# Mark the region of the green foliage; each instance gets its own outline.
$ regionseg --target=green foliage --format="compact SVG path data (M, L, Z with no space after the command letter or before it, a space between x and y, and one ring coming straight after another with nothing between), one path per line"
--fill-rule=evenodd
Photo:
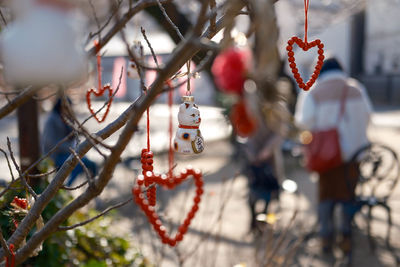
M75 266L93 267L112 266L130 266L147 267L151 265L138 249L133 247L127 239L117 236L110 232L110 227L118 214L114 213L112 215L104 216L90 223L80 227L66 231L57 232L44 242L43 249L38 256L28 259L23 266L36 266L57 267L66 266L70 267ZM71 194L67 191L61 190L43 211L42 216L45 222L51 218L56 212L72 200ZM84 212L80 211L75 212L67 221L64 225L72 225L86 220L98 214L97 210L91 209ZM0 215L0 224L7 239L15 229L6 211ZM0 199L0 205L2 205L6 210L15 195L15 191L13 194L7 195ZM16 195L24 195L22 192ZM35 230L34 228L31 235ZM39 187L38 191L41 191Z

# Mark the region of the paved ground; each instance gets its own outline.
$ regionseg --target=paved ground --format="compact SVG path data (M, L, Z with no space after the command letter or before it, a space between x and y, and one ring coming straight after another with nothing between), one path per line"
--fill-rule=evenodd
M239 174L240 168L238 163L232 159L233 148L225 138L230 131L218 109L202 107L202 132L207 142L206 150L198 157L178 157L176 170L180 170L189 164L202 170L205 182L203 199L199 210L183 242L173 249L161 245L149 226L141 211L132 203L122 208L120 217L116 218L114 231L131 239L133 244L140 248L147 257L158 266L219 266L223 267L234 266L261 266L267 255L276 249L275 263L282 262L291 257L294 261L288 266L335 266L334 258L321 257L318 248L318 244L314 238L306 242L300 242L297 256L293 258L290 250L304 234L311 231L315 221L315 179L302 169L297 160L286 156L285 167L286 176L298 183L298 194L282 193L279 204L270 208L276 211L275 223L264 231L264 235L248 232L250 214L247 207L247 195L246 178ZM370 252L365 231L365 220L359 215L356 219L354 254L354 266L394 266L395 262L393 256L384 246L385 216L384 212L376 212L374 216L373 232L377 245L376 253ZM169 229L176 229L191 201L193 190L191 183L185 183L182 187L172 192L159 190L158 197L158 208ZM102 208L130 196L130 191L135 177L136 171L140 166L137 162L132 161L119 165L109 186L101 195L101 200L96 203L98 207ZM400 142L397 137L400 129L400 111L396 110L378 111L374 116L369 132L371 140L387 144L400 154ZM159 152L155 160L155 168L161 172L166 171L167 157L162 153L166 145L165 139L167 120L165 106L159 105L152 109L152 147ZM400 190L397 186L389 204L393 209L393 221L392 242L400 255ZM15 118L11 117L0 121L0 147L5 148L5 136L10 136L12 141L17 142ZM135 156L145 144L144 134L138 134L131 142L129 148L124 156ZM110 120L127 105L121 103L114 106ZM289 231L284 230L297 207L298 213ZM0 163L0 173L6 173L7 167L3 159ZM90 123L88 127L94 131L98 126L94 123ZM96 161L101 160L90 153Z

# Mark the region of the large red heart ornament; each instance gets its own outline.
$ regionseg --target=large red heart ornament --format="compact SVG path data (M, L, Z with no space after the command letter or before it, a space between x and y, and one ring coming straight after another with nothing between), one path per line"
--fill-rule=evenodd
M92 88L88 90L86 94L86 98L88 106L88 108L90 112L93 116L99 123L103 122L106 118L109 112L112 100L113 100L112 96L113 92L113 90L110 85L111 84L107 84L101 88L97 91L96 90ZM103 95L105 91L108 91L108 97L109 97L105 112L101 118L98 117L96 113L93 109L91 103L91 94L93 94L97 97L103 96Z
M191 168L187 168L178 175L168 174L161 174L163 175L155 174L151 171L147 171L144 175L139 175L137 181L137 185L131 190L135 201L143 211L156 232L160 236L162 243L167 244L174 247L178 242L182 241L184 236L188 229L192 219L193 219L199 208L199 204L201 200L201 196L203 193L202 185L203 187L202 173L199 171ZM157 184L172 189L183 182L190 176L194 178L196 189L196 193L193 199L193 204L182 223L179 227L174 237L169 236L155 209L145 197L145 195L142 190L142 187L146 188L144 184L151 184L154 186Z
M299 87L306 91L310 89L310 88L314 83L318 77L323 64L324 56L324 49L323 51L324 46L322 42L318 39L315 40L309 43L308 42L304 42L298 37L295 36L289 39L288 44L286 48L288 56L289 65L296 81ZM296 66L293 48L295 42L299 47L303 49L303 51L307 51L313 47L318 46L318 60L313 73L308 81L305 84Z

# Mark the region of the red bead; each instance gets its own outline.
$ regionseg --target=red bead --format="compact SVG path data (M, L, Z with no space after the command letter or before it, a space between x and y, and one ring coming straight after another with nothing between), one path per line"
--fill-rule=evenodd
M194 202L197 204L200 203L201 199L199 196L195 196L194 198Z
M176 244L176 240L172 240L170 239L168 243L170 246L175 246Z
M286 48L287 51L292 51L293 48L292 45L288 45Z
M183 235L181 233L177 233L175 237L175 240L180 241L184 240L183 239Z
M199 181L195 181L195 185L198 187L202 187L204 183L203 182L202 180L197 180Z
M188 219L190 219L190 220L194 218L196 211L194 210L194 206L191 211L190 211L188 215ZM198 210L198 207L197 208Z
M187 226L188 227L190 225L191 221L191 219L194 217L190 218L189 217L185 219L183 223L183 225Z
M184 225L181 225L178 230L183 236L187 231L188 229L188 226Z
M289 57L288 60L290 63L294 63L295 62L295 58L293 57Z
M292 72L295 67L296 69L296 63L292 62L288 65L292 68Z
M298 69L296 68L292 68L292 72L293 74L298 73Z
M319 55L318 58L320 60L324 60L324 55Z
M316 45L319 45L321 43L320 39L317 39L314 41Z
M139 195L141 192L140 187L136 186L132 189L132 193L135 195Z
M308 91L310 87L307 85L305 85L303 89L303 90Z
M318 46L318 48L323 49L324 48L324 44L320 43Z
M323 55L324 53L324 51L320 49L319 48L318 53L319 55Z
M288 47L293 45L295 41L293 39L289 39L291 40L288 40L288 44L289 46Z
M293 57L294 56L294 52L293 51L289 51L288 54L289 57Z
M297 79L301 78L301 77L300 73L295 73L294 76L295 79L297 80Z
M196 194L200 195L203 194L204 190L202 188L198 188L197 190L196 188Z

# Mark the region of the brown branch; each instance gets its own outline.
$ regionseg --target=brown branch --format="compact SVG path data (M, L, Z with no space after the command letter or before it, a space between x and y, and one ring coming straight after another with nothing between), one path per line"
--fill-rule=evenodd
M73 187L62 186L61 189L73 191L74 190L76 190L82 187L88 183L88 180L86 180L86 181L77 186Z
M6 241L5 240L1 230L0 228L0 239L1 247L2 247L5 252L6 250L6 257L10 257L11 255L11 251L10 251Z
M15 179L11 166L8 156L6 152L5 150L4 152L4 150L0 148L0 150L4 155L6 159L9 170L11 175L12 181L16 180Z
M142 26L141 28L141 32L147 44L148 48L149 48L154 61L157 67L158 69L159 67L159 65L158 60L155 53L153 48L150 42L147 37L145 30Z
M34 198L35 200L37 199L37 195L36 193L27 182L25 178L25 176L22 172L18 164L17 163L12 150L10 139L7 136L7 144L12 162L13 162L16 169L20 176L22 182L24 186L31 194Z
M23 104L31 98L38 90L37 88L33 87L30 86L21 91L18 95L10 101L10 102L0 109L0 119L4 118L6 116L16 109L19 106Z
M175 31L181 40L185 40L184 36L181 33L179 29L173 22L166 12L166 11L160 2L160 0L156 0L157 2L157 4L161 11L163 15L166 19L167 21Z
M41 178L49 175L53 173L57 172L57 169L54 169L50 171L45 173L37 174L27 174L27 177L32 178Z
M210 20L210 29L215 31L216 29L216 22L217 12L214 13L216 14L212 14ZM216 8L216 0L210 0L210 9L213 10Z
M98 31L94 33L90 33L89 35L89 39L91 39L97 35L99 35L99 39L101 33L109 24L112 20L113 16L115 16L118 12L120 6L122 2L122 0L118 0L116 7L113 12L109 17L105 23L100 27L98 23ZM94 7L93 8L94 10Z
M90 171L88 169L76 152L76 151L71 148L69 148L69 150L73 156L77 159L79 164L80 164L84 171L87 178L88 183L89 181L89 185L90 187L93 183L94 179L93 175L91 175Z
M69 226L60 226L58 227L58 231L64 231L73 229L87 224L105 215L112 210L119 208L131 202L132 200L132 198L130 198L126 200L109 207L97 215L89 219L79 223Z
M157 0L142 0L134 4L117 23L106 33L104 37L99 40L99 46L102 47L110 41L112 37L122 29L129 22L132 17L141 11L150 6L156 5L157 4ZM97 48L93 47L89 50L89 54L94 55L96 54L96 49ZM169 0L164 0L166 1L161 1L162 3L171 1Z

